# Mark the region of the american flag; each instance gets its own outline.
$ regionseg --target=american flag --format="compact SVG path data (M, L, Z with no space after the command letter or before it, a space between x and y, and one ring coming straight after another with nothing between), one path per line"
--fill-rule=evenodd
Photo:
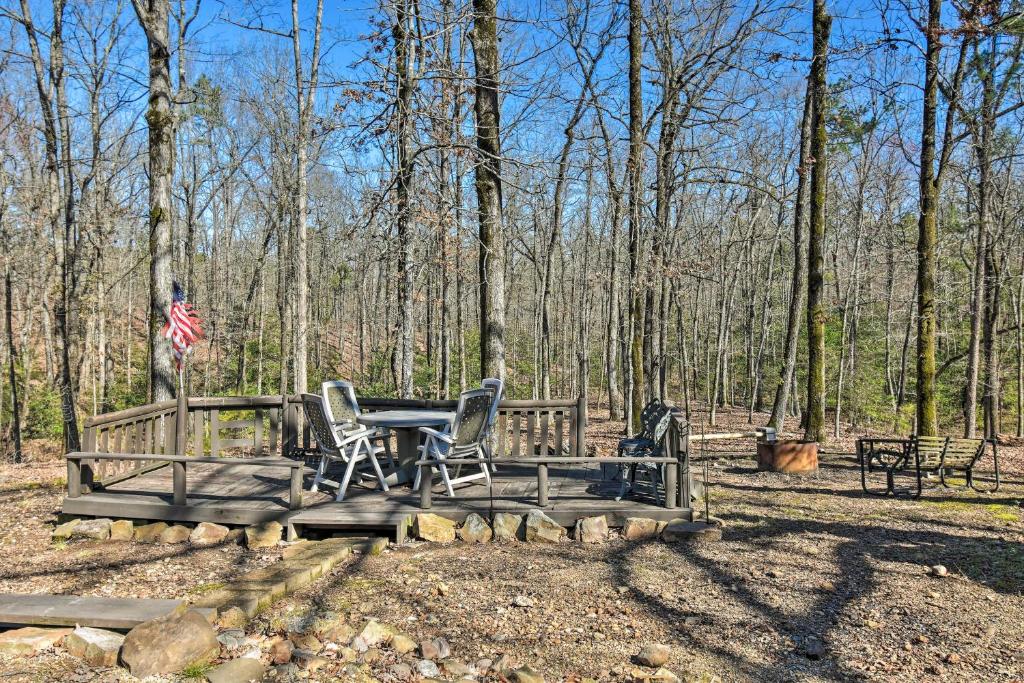
M203 336L199 317L190 304L185 302L185 294L179 283L174 282L172 301L169 318L162 330L164 337L170 339L175 357L177 368L181 369L182 361L186 355L190 353L195 342Z

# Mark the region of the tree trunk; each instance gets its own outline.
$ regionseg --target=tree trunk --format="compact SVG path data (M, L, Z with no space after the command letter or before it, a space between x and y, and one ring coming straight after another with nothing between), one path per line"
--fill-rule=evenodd
M307 364L308 360L308 334L309 316L308 291L309 287L307 218L308 178L307 158L310 139L310 118L317 88L320 40L323 9L323 0L317 1L310 75L307 83L302 63L301 42L301 31L298 8L298 0L292 0L292 31L296 94L297 131L296 148L295 215L296 223L294 233L295 275L294 286L296 294L295 307L294 387L299 394L308 390Z
M643 45L641 31L643 19L641 0L629 0L629 30L628 37L629 59L628 75L629 85L629 153L627 165L629 200L629 265L628 294L630 302L629 309L629 371L627 383L630 406L627 423L627 430L631 435L640 429L640 415L643 405L644 382L642 353L643 347L643 282L640 274L641 220L643 149L642 129L643 123L641 71Z
M410 154L411 131L412 84L408 0L398 0L395 4L395 23L393 29L395 52L397 90L396 103L397 131L397 201L398 281L397 291L400 326L397 354L399 366L399 394L401 398L412 398L413 392L413 262L411 227L412 213L410 194L414 168L413 158Z
M827 57L831 18L826 12L824 0L814 0L814 55L812 63L810 86L813 94L813 133L811 145L812 166L810 189L810 221L808 259L808 298L807 303L808 349L807 412L804 439L819 442L825 441L825 377L824 364L825 346L824 263L823 253L826 223L827 140L826 123L828 112L826 75L827 71Z
M804 230L808 217L808 195L807 190L811 159L811 148L813 109L813 96L811 84L808 80L801 124L798 175L794 212L793 233L794 258L791 289L783 354L784 358L768 425L780 432L784 429L790 385L794 377L799 341L799 323L804 302L807 257L804 253Z
M938 189L935 167L936 147L936 130L939 64L941 48L941 0L929 0L926 36L925 74L920 165L920 212L918 228L917 308L918 316L916 433L925 436L934 436L938 434L935 380L936 368L936 311L935 290L937 266L936 248L937 236Z
M501 183L500 114L498 97L499 65L497 30L496 0L473 0L474 22L472 33L475 70L475 98L474 109L477 133L478 162L475 180L478 206L480 295L481 371L483 375L505 379L505 245Z
M151 399L155 402L172 398L176 394L175 365L170 344L160 331L169 318L172 293L172 217L171 186L173 179L173 119L171 111L171 94L169 32L169 0L132 0L137 16L146 36L149 62L149 97L146 118L148 126L149 206L150 288L149 326Z

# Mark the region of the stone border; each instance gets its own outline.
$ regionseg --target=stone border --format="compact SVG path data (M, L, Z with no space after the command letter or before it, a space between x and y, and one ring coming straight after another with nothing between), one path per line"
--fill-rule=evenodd
M461 526L451 520L433 513L419 513L413 518L412 533L419 540L444 544L455 542L457 538L466 543L513 542L542 543L558 543L567 541L571 536L566 529L539 510L532 510L525 515L497 512L491 525L479 514L471 512ZM648 518L628 517L621 530L622 538L629 541L661 540L668 543L685 541L694 542L721 541L723 524L721 520L713 518L707 521L679 518L666 522ZM580 517L572 529L571 539L584 543L602 543L612 538L606 516Z

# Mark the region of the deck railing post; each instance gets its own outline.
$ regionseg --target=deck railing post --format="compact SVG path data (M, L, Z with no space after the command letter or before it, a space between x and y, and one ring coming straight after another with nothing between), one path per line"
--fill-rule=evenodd
M586 396L582 391L577 399L576 406L576 457L586 457L585 438L585 432L587 420L587 415Z
M538 504L542 507L546 507L549 503L548 468L547 463L539 463L537 467L538 493Z
M173 503L177 506L183 506L187 505L186 485L186 466L184 462L172 462L173 482Z
M179 389L177 400L177 404L175 422L175 455L185 455L187 444L188 397L183 390Z
M67 462L67 476L68 498L78 498L81 494L81 461L77 459L68 457Z
M421 465L421 476L419 492L420 494L420 508L426 510L431 509L432 505L432 483L433 473L430 463Z
M301 509L302 505L302 468L298 467L293 467L290 472L289 508L293 510Z

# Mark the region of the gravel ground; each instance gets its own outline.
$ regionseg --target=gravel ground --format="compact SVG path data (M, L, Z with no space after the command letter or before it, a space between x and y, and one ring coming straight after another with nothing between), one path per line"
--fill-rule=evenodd
M437 546L419 543L391 549L376 557L359 557L300 593L279 602L250 626L249 633L259 641L280 635L297 616L336 611L358 628L367 616L394 625L415 638L444 637L454 658L467 664L503 656L544 672L548 680L627 680L634 665L630 660L645 644L666 643L673 649L667 667L685 680L762 681L1024 681L1024 480L1020 445L1002 448L1006 479L998 495L933 489L920 501L867 498L860 493L858 471L850 459L830 454L817 474L801 477L759 472L750 458L721 457L711 469L710 512L726 523L722 542L702 544L628 543L617 538L603 545ZM36 464L34 477L0 478L0 590L173 597L224 580L276 555L248 553L238 548L192 552L126 543L122 549L76 542L60 548L49 544L49 531L62 491L51 482L63 472ZM65 654L0 664L3 680L129 680L122 672L86 672ZM374 680L390 681L398 656L385 648L370 666ZM602 452L615 437L616 424L596 423L592 440ZM335 680L342 675L343 663L332 661L312 679ZM850 440L830 445L831 451L851 450ZM932 576L931 565L946 566L948 576ZM749 442L731 448L749 451ZM727 416L719 429L731 428Z
M246 571L268 564L279 557L281 553L249 551L237 545L201 549L186 545L159 545L92 541L52 542L51 536L65 491L64 466L62 462L34 460L22 465L0 465L0 592L69 594L129 597L174 598L211 589Z

